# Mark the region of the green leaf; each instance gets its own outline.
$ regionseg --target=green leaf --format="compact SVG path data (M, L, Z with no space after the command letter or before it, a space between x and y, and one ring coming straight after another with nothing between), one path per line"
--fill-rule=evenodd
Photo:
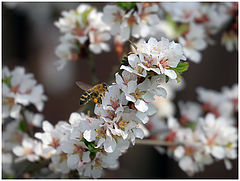
M189 67L189 63L187 62L179 62L179 63L176 68L173 68L179 73L181 73L187 71Z
M84 11L81 15L82 15L82 20L84 24L87 24L88 20L87 19L89 14L93 9L94 8L89 8L89 9Z
M169 78L166 74L165 76L166 84L169 80Z
M80 51L82 47L80 43L78 41L76 42L75 43L75 44Z
M197 125L197 122L189 122L185 124L185 126L192 129L193 130L195 130Z
M96 157L96 152L90 152L90 158L93 159Z
M127 11L131 10L132 9L136 6L136 2L116 2L117 6L118 6L122 8Z
M15 176L11 174L7 174L6 173L5 178L9 179L13 179L14 177Z
M176 30L177 26L176 22L172 19L170 15L167 13L166 15L166 19L167 21L174 30Z
M10 76L5 78L1 81L4 83L5 83L9 88L11 84L11 80L12 76Z
M27 130L27 125L25 121L23 120L22 120L19 122L18 129L19 130L23 132L26 132Z
M84 138L82 138L82 140L86 146L87 146L89 151L92 152L96 152L102 150L99 148L95 148L94 140L93 142L89 142Z
M189 25L187 24L181 24L181 25L177 27L176 32L177 30L177 36L181 36L183 34L189 29Z

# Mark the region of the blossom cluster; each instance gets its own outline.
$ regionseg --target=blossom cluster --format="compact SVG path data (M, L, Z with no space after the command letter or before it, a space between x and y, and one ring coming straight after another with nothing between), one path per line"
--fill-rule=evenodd
M208 44L213 44L212 36L224 29L229 23L229 26L222 36L222 42L229 51L233 51L236 46L237 49L237 20L238 12L237 3L202 3L198 2L190 3L182 2L172 3L161 2L163 3L144 3L122 2L103 6L103 12L98 12L91 6L84 4L80 5L76 10L65 11L62 13L63 17L59 21L54 24L65 34L60 38L61 43L56 50L56 54L59 58L59 69L63 68L67 61L80 59L78 58L84 55L84 47L89 46L90 51L96 54L110 50L109 43L112 35L114 39L115 50L121 58L123 51L123 47L128 40L137 41L145 38L154 37L159 39L163 36L171 40L177 41L182 45L185 56L195 63L199 63L202 58L201 51L207 48Z
M211 164L215 161L220 160L224 160L227 170L232 168L230 160L237 158L237 141L238 137L237 133L235 113L239 110L237 109L238 95L238 87L236 83L232 88L223 87L221 92L199 88L197 89L198 99L202 104L191 102L179 102L180 114L181 115L179 119L175 118L173 114L169 114L165 117L166 121L158 116L152 118L148 127L154 134L151 139L155 139L168 142L174 144L165 148L161 147L155 147L161 153L166 153L171 157L178 161L179 167L190 176L196 173L204 170L204 166Z
M78 6L76 10L64 11L62 12L62 16L59 20L54 23L60 30L64 35L60 39L61 43L56 49L56 54L60 60L56 63L58 64L58 69L62 69L68 61L73 61L77 60L82 56L88 52L88 48L92 53L98 54L104 51L110 51L110 46L106 42L111 38L110 34L108 31L109 27L103 23L102 18L103 14L90 5L83 4Z
M32 73L25 74L25 69L22 67L16 67L11 73L7 67L4 67L2 73L2 79L3 83L2 88L3 102L3 119L10 117L15 119L19 119L21 108L24 106L30 106L28 105L32 104L35 106L38 111L42 111L44 106L44 100L45 102L47 98L43 93L43 86L40 84L37 85L36 79L35 81Z
M185 60L181 46L173 41L171 42L164 38L159 41L151 37L148 41L138 45L135 53L131 53L125 57L118 73L115 74L116 82L109 86L107 91L101 99L101 103L96 105L94 111L95 116L90 117L82 113L73 112L69 119L69 123L59 123L54 127L48 122L43 122L43 127L44 133L36 133L35 137L41 140L43 145L43 153L51 157L52 162L50 167L54 170L59 172L66 173L72 170L77 170L80 176L97 178L102 175L103 168L108 168L113 169L118 167L118 159L128 148L130 144L135 144L135 138L143 139L145 130L143 125L149 121L149 116L153 115L156 111L155 107L150 103L154 100L155 95L166 97L167 93L165 89L161 87L161 83L166 82L166 77L172 80L176 80L185 69L180 71L179 65L187 65L179 60Z
M233 13L232 12L235 8L233 3L196 3L161 3L161 6L166 13L167 13L166 22L167 25L171 31L174 39L177 39L183 47L184 53L192 62L199 63L201 60L201 51L207 48L208 44L212 44L211 36L217 33L224 28L224 26L232 21L233 17ZM237 37L233 37L231 43L228 40L228 44L233 44L237 41ZM231 50L233 50L235 46L231 46ZM170 30L164 29L162 31L169 31ZM223 41L224 45L227 41ZM168 32L165 34L169 34Z
M44 106L44 101L48 100L44 93L43 86L36 81L32 73L26 73L24 68L19 66L14 68L11 72L8 67L4 66L2 72L2 120L3 126L2 143L3 154L6 155L6 160L8 167L2 171L5 173L9 174L13 174L12 165L14 160L12 152L19 157L34 161L38 160L40 151L41 143L33 140L29 137L32 133L34 127L41 127L43 119L43 115L39 113L36 113L32 110L35 109L40 112L42 111ZM23 147L21 145L22 143Z

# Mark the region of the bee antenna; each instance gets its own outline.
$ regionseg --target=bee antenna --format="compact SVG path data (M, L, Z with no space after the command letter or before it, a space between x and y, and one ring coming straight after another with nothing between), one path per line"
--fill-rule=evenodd
M133 46L133 47L137 52L137 47L131 40L127 40L129 41L131 46Z

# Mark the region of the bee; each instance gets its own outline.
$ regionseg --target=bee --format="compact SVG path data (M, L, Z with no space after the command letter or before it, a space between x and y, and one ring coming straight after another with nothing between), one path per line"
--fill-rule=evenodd
M81 96L80 99L80 105L83 105L87 103L91 100L95 103L100 104L99 98L106 94L105 93L107 90L108 92L108 85L105 83L101 83L94 86L93 87L82 82L78 81L77 80L76 84L78 87L85 91Z

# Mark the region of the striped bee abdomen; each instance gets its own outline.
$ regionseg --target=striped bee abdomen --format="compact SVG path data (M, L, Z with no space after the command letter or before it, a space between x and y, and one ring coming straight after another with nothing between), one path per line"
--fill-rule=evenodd
M80 98L80 105L84 104L90 101L88 100L91 100L92 92L92 91L89 90L87 91L83 94L82 95Z

